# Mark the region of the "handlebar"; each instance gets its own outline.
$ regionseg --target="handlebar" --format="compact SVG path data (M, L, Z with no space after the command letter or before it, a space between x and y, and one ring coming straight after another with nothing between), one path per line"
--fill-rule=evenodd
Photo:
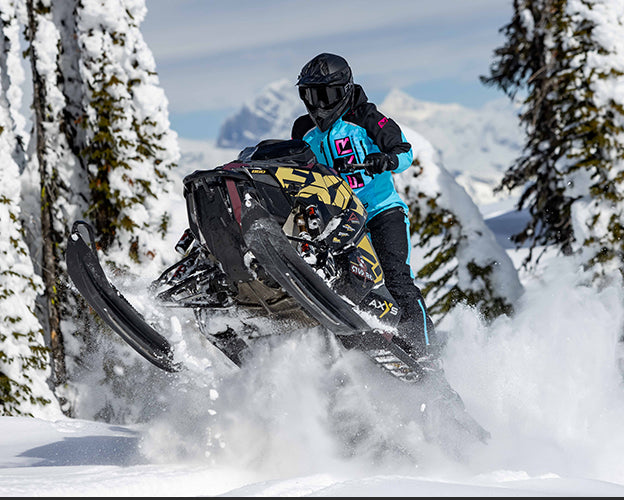
M343 158L339 158L334 161L334 168L340 172L347 173L353 172L357 170L364 169L366 168L367 164L363 163L347 163L343 161L339 162L336 160L340 160Z
M366 165L364 164L346 164L339 170L342 172L349 172L347 173L353 172L357 170L365 169Z

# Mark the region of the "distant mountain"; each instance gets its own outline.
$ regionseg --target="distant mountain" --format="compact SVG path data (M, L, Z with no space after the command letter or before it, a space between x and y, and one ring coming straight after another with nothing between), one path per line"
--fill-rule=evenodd
M226 119L220 129L217 140L217 146L224 148L233 148L241 150L245 147L253 145L264 139L289 139L292 125L295 119L306 112L292 81L284 79L272 83L265 87L251 102L245 103L237 113Z
M507 99L493 101L478 109L472 109L456 104L444 104L420 101L399 90L392 90L378 106L381 111L394 119L401 125L409 127L419 133L432 143L438 154L437 163L445 167L466 190L478 205L491 204L507 197L506 193L495 195L492 189L521 151L523 136L517 120L517 111ZM290 80L281 80L266 86L254 100L244 104L242 108L223 123L217 139L217 147L241 150L264 139L275 138L289 138L293 121L306 111Z
M494 194L492 189L515 159L521 153L524 137L517 118L518 111L506 98L489 102L480 109L472 109L456 104L443 104L420 101L399 90L392 90L378 108L384 113L394 118L397 122L414 130L431 142L438 154L437 163L443 165L479 204L494 202L508 197L508 193Z

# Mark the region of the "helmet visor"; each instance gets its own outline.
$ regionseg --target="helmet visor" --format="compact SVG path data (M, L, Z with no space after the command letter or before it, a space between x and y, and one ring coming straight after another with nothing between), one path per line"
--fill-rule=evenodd
M343 99L347 92L347 88L343 85L338 86L321 86L299 87L299 94L301 98L309 107L325 109L330 108Z

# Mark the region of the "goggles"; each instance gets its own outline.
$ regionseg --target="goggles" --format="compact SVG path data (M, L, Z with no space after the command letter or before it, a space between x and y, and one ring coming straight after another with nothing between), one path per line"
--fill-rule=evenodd
M299 87L299 94L301 98L309 107L325 109L333 107L337 103L344 98L347 93L347 88L344 84L340 86L321 86Z

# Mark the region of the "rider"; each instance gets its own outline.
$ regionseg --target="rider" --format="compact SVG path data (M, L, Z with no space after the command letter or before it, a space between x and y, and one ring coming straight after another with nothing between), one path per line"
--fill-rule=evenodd
M346 60L340 56L324 52L311 59L301 70L297 83L299 94L309 113L296 119L292 128L292 139L303 139L309 144L319 162L334 168L347 181L368 211L367 225L385 276L386 286L403 311L398 328L399 336L407 341L418 357L433 356L431 346L434 342L434 328L420 290L416 285L410 265L410 237L408 207L396 191L391 172L402 172L411 165L413 155L411 146L395 121L383 115L367 98L361 86L353 83L352 71ZM347 168L352 163L366 165L363 169Z

